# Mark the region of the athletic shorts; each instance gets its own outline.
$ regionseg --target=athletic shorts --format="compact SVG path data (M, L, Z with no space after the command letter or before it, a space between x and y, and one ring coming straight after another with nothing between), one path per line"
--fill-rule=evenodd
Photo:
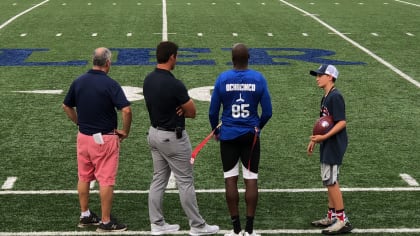
M93 136L83 134L79 132L77 136L77 152L78 174L79 180L85 182L89 182L96 179L99 183L100 186L114 186L118 168L120 143L118 135L102 135L104 143L102 144L97 144L94 140Z
M337 165L333 165L329 164L321 163L321 178L324 186L334 185L338 180L339 170L339 166Z
M220 141L221 158L223 167L224 174L224 178L239 176L239 163L243 164L242 165L243 179L258 179L258 171L260 156L260 141L258 136L251 154L251 151L254 139L254 133L247 133L247 134L240 136L235 139L231 140Z

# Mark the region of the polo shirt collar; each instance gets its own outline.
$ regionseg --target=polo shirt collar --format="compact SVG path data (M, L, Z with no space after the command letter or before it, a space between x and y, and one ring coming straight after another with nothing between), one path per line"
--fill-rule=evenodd
M172 72L164 69L156 68L155 67L155 72L162 73L166 73L172 76L173 76Z
M107 74L103 71L101 70L97 70L91 69L87 72L89 73L96 74L100 74L105 75Z

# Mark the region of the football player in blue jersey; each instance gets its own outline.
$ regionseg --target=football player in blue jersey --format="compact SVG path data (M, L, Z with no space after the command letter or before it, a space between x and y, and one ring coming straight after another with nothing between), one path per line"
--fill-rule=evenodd
M271 99L266 80L260 72L248 68L248 62L250 57L248 49L243 43L233 45L232 54L233 69L222 72L216 80L211 98L209 113L209 118L212 129L216 129L220 121L222 123L219 129L215 130L215 138L220 141L220 149L225 181L226 199L232 222L233 230L225 236L247 235L256 235L253 229L254 218L258 199L258 187L257 183L258 175L258 169L260 157L260 142L259 135L262 129L272 116L272 108ZM245 195L246 209L246 221L245 232L242 231L239 214L239 194L237 185L240 166L242 166L242 173L246 189ZM258 114L259 104L261 107L261 115ZM222 105L223 109L219 118L219 112Z

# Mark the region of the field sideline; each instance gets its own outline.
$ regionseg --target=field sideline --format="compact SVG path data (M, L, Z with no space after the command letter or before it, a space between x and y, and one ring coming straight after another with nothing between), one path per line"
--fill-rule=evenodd
M86 232L69 231L65 232L59 231L55 232L49 231L44 232L0 232L0 236L22 236L67 235L99 235L96 232ZM359 234L373 233L377 234L382 233L388 233L392 234L399 233L420 233L420 228L373 228L365 229L355 228L351 233L361 233ZM342 192L391 192L420 191L420 187L402 187L398 188L342 188ZM26 195L71 194L77 194L77 191L73 190L42 190L40 191L1 191L0 195L6 194L15 195L25 194ZM285 229L277 229L265 230L255 229L261 234L293 234L291 235L300 234L319 234L319 230ZM260 189L259 193L298 193L321 192L325 192L326 188L318 188L316 189ZM150 235L150 231L132 231L128 230L128 231L116 233L101 233L100 235ZM148 190L116 190L115 194L148 194ZM204 190L196 190L197 193L224 193L224 189L206 189ZM189 231L181 230L173 234L178 235L183 235L188 234ZM178 190L167 190L166 194L178 194ZM230 230L225 230L221 229L218 234L224 234L230 232ZM98 194L99 190L91 190L91 194ZM246 191L243 188L238 190L242 193Z

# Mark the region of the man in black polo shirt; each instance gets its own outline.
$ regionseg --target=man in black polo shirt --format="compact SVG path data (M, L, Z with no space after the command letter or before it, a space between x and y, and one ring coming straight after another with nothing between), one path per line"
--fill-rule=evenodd
M151 235L158 235L171 233L179 230L179 224L168 224L164 218L162 205L163 203L163 195L167 186L171 172L174 174L179 191L182 206L189 220L190 226L190 235L199 235L214 234L219 231L219 227L214 225L208 225L199 212L194 185L193 168L190 162L192 150L191 144L185 128L185 118L195 118L196 112L195 105L193 101L189 96L185 85L170 72L175 67L178 47L175 43L166 41L159 44L156 51L157 65L154 71L147 75L143 84L143 93L145 100L151 123L147 138L152 154L154 171L149 194L149 216L151 224Z

